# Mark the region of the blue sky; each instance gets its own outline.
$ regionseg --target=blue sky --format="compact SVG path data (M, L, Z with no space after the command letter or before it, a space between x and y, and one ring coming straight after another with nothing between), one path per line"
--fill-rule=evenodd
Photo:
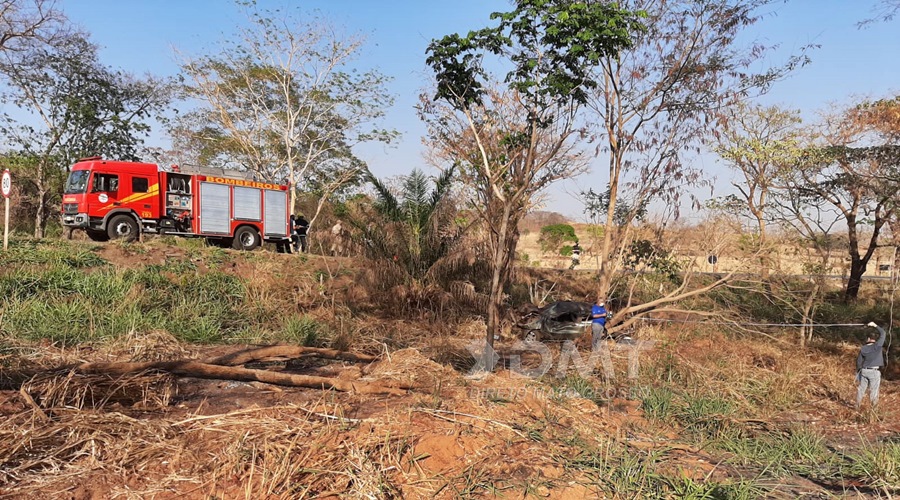
M769 59L774 65L784 60L787 54L811 43L822 45L811 54L813 62L779 84L761 101L802 110L805 118L814 119L817 111L858 98L891 96L900 91L900 66L894 61L900 45L900 21L874 24L865 29L857 29L856 22L871 16L877 0L797 0L772 4L762 21L753 27L750 37L781 46ZM292 3L309 10L317 10L349 31L365 34L369 42L360 60L394 79L389 88L397 99L384 124L403 133L402 141L394 147L367 147L358 152L378 177L407 174L414 166L429 170L421 157L423 129L412 108L428 79L423 54L431 39L488 25L488 14L509 7L503 0L410 1L390 0L301 0ZM176 75L178 68L173 48L189 54L203 53L204 49L216 49L216 42L229 34L243 17L229 0L60 0L60 7L102 47L101 57L104 64L138 74ZM574 194L584 186L605 187L604 167L598 159L595 172L580 178L563 182L551 190L547 208L580 220L582 209ZM716 196L727 193L732 175L709 154L697 159L716 181ZM261 7L277 6L278 1L258 0ZM154 141L163 141L161 134L154 134Z

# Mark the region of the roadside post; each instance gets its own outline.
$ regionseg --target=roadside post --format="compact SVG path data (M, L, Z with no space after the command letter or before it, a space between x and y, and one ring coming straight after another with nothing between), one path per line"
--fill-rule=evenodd
M712 254L708 256L707 261L710 265L713 273L716 272L716 265L718 261L718 256L714 254Z
M0 181L0 187L2 187L2 194L5 206L3 244L3 250L6 251L8 247L8 231L10 215L9 196L10 198L12 184L10 171L7 169L3 171L2 177L2 181Z

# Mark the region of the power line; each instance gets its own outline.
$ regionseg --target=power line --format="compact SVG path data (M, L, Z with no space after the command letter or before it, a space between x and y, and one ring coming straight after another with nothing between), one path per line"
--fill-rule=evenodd
M686 323L699 324L743 325L748 326L788 327L802 327L806 326L823 327L863 327L868 325L863 323L833 323L829 324L821 323L769 323L749 322L727 321L693 320L679 320L655 318L648 318L643 317L637 318L643 321L654 322Z

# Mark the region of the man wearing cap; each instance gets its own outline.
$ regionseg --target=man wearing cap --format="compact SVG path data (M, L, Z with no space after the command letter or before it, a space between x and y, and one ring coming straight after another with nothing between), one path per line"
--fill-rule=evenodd
M871 403L873 407L877 405L878 400L881 375L880 370L884 365L884 361L882 351L886 335L885 330L872 321L867 325L876 329L880 332L879 339L875 339L874 333L868 333L866 342L861 348L857 360L857 375L858 387L856 407L859 408L868 388Z
M605 325L607 318L608 312L605 307L605 299L598 298L596 302L592 307L592 348L596 348L601 340L605 337Z

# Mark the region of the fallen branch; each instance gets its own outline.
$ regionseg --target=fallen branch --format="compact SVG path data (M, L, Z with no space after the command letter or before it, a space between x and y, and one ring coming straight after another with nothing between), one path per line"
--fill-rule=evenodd
M380 394L405 395L405 390L378 384L315 376L300 375L217 365L188 360L178 361L146 362L105 362L80 364L71 368L75 372L85 374L123 375L149 371L161 371L175 375L199 378L244 381L256 381L278 385L319 389L327 389L364 394Z
M243 350L203 361L207 364L229 366L237 366L256 361L273 358L294 358L304 355L312 355L321 358L363 362L371 362L377 360L376 356L355 353L330 349L308 347L288 345L278 345Z

